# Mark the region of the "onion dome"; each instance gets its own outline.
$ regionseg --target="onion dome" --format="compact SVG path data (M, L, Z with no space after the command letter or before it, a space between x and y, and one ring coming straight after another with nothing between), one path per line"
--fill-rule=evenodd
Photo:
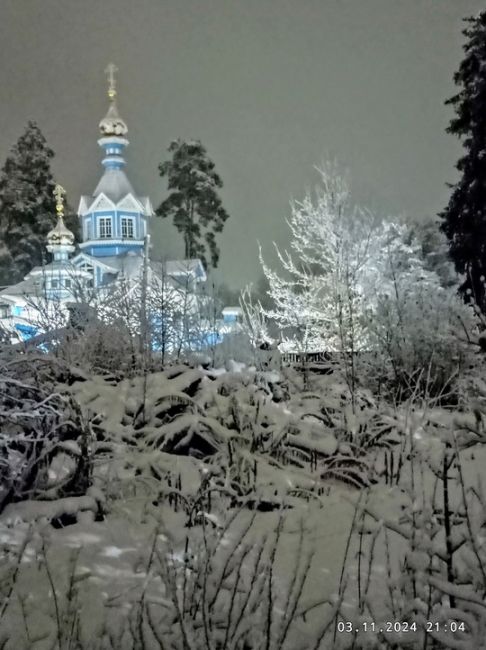
M64 204L63 195L65 194L65 190L60 185L56 185L53 193L56 199L56 203L57 221L56 225L47 235L48 250L51 252L60 247L64 247L68 250L75 248L73 247L75 236L64 224Z
M116 103L116 94L117 96L115 74L117 70L115 65L110 62L105 71L108 76L108 95L110 103L106 116L100 121L99 126L100 131L103 136L117 136L122 137L127 134L128 130L127 126L125 122L118 113L118 109Z

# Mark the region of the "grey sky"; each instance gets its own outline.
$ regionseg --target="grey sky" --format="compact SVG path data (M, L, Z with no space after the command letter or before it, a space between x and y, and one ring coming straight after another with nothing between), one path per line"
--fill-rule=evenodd
M326 157L336 158L351 171L353 197L383 214L432 215L443 207L449 195L444 183L455 180L454 164L461 150L456 140L443 132L452 114L442 102L454 92L452 76L462 57L461 18L486 8L480 0L0 0L0 160L4 158L30 118L37 121L55 152L54 171L76 207L80 193L91 193L101 172L97 125L107 106L103 69L112 59L119 68L119 108L129 127L128 173L138 193L150 195L155 207L165 195L165 182L158 177L157 165L165 156L172 138L201 138L224 181L223 199L230 216L222 240L221 274L233 287L258 278L257 238L271 259L271 240L285 247L289 198L299 196L317 180L312 167ZM166 256L181 254L180 237L169 222L156 220L153 227L155 247Z

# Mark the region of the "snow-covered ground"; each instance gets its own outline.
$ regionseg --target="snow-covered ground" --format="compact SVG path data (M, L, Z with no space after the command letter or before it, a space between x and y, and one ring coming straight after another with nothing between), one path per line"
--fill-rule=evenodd
M291 369L263 373L232 362L223 371L173 366L158 373L117 381L95 376L57 386L58 392L75 398L88 425L94 484L85 495L64 497L56 493L56 482L66 480L81 449L82 440L63 440L50 465L47 480L50 498L8 505L0 516L0 539L4 552L0 568L0 641L4 650L62 648L281 648L365 648L424 647L422 630L427 620L442 627L429 635L428 647L484 649L486 613L482 606L481 571L485 558L485 516L481 479L486 460L485 444L476 444L482 433L482 416L450 414L443 409L391 409L362 390L357 396L358 408L351 409L344 382L336 375L315 376L307 392ZM448 577L444 505L447 497L454 576L454 594ZM419 623L419 631L386 630L389 621ZM464 633L445 630L446 618L468 625ZM452 457L446 483L443 479L444 452ZM465 449L453 460L456 443Z

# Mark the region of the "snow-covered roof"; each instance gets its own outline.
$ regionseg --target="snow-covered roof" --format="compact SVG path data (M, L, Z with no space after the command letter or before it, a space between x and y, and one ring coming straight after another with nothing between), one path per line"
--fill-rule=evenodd
M114 256L107 256L102 258L102 261L112 269L118 272L123 272L124 275L129 278L135 277L141 273L143 262L143 256L129 251L128 252Z
M92 256L85 252L81 252L71 259L71 263L76 266L80 266L83 262L91 265L95 267L100 267L101 269L109 272L119 270L111 266L104 261L109 258L100 258Z
M47 275L51 275L57 272L65 271L74 275L85 273L78 269L73 265L72 261L58 260L54 260L42 266L38 266L34 267L24 279L27 280L30 276Z
M166 271L168 275L184 275L191 274L198 278L206 279L204 268L200 260L196 258L197 259L181 260L168 260L166 263Z
M0 291L0 304L6 304L4 303L11 304L15 304L15 299L5 294L5 292L8 289L4 289Z
M130 211L141 212L146 216L154 216L154 211L150 200L148 196L138 197L131 193L123 195L121 199L117 200L116 198L118 194L123 193L123 189L124 181L119 183L116 191L111 192L111 196L106 194L104 190L92 196L86 195L81 195L78 210L78 215L82 216L90 212L105 210L126 210ZM100 181L95 191L99 190L100 186L105 174ZM131 185L125 175L126 182L131 188ZM108 187L111 181L107 180ZM109 186L106 191L111 191ZM111 170L112 172L117 170Z
M222 312L223 314L234 315L241 315L242 311L241 307L237 306L227 306L223 308Z
M94 191L93 196L96 197L101 194L103 194L115 203L117 203L129 194L135 196L134 190L123 169L117 169L107 168Z
M27 296L34 295L39 292L39 287L35 282L33 277L26 276L27 278L16 284L8 287L0 291L0 297L11 297L15 298Z

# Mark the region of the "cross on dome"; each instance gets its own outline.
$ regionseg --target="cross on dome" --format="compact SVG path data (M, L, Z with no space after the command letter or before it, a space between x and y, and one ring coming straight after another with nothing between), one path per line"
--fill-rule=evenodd
M113 63L109 63L105 71L108 81L108 89L107 93L110 101L110 105L107 114L100 122L99 126L101 134L105 137L114 136L122 137L126 135L128 131L127 125L118 113L118 109L116 103L116 98L117 94L115 73L119 70Z
M68 251L73 249L74 235L65 225L63 220L64 216L64 196L66 193L64 189L61 185L57 184L54 189L53 194L56 200L56 211L58 219L56 225L47 235L48 251L53 253L55 249L62 247Z
M64 215L64 198L65 193L66 193L64 189L60 184L56 184L53 193L56 199L56 208L57 216L61 219Z
M116 89L116 84L115 73L118 72L118 68L113 63L109 63L105 71L107 75L108 79L108 96L111 101L116 97L117 92Z

